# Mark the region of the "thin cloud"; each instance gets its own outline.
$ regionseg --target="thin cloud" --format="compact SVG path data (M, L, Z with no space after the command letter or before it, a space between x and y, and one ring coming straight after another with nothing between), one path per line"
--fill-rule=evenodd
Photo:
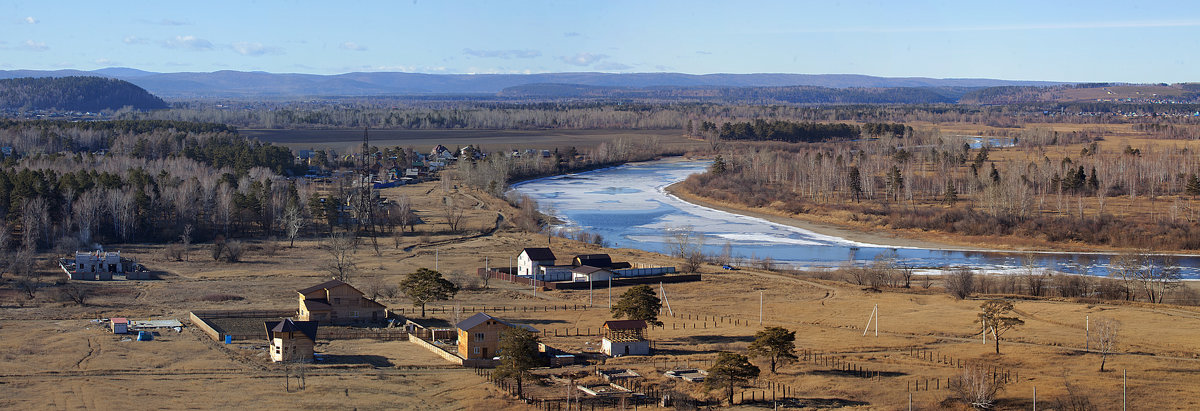
M1158 20L1156 21L1132 21L1057 23L970 26L912 27L848 27L842 28L785 30L780 33L918 33L961 32L1010 31L1045 30L1117 29L1128 28L1152 28L1195 27L1200 26L1200 20Z
M526 49L516 50L518 49L508 50L476 50L467 48L463 50L463 53L470 56L488 58L500 58L504 59L519 58L534 58L539 57L543 54L538 50Z
M339 48L346 50L357 51L366 51L367 47L358 44L354 42L347 41L339 45Z
M242 55L249 56L260 56L268 54L282 54L282 50L277 47L265 46L263 44L255 42L233 42L230 47L236 52Z
M697 54L705 55L709 55L713 54L712 52L700 50L695 52Z
M23 20L28 24L36 24L40 21L34 17L30 16L23 18Z
M22 48L29 51L35 51L39 52L48 50L49 48L44 42L40 42L31 40L27 40L22 44Z
M119 64L121 63L110 60L106 58L99 58L101 59L96 59L94 62L98 65L110 66Z
M161 25L168 26L179 26L188 25L189 23L182 21L173 20L167 19L163 19L159 21L160 26Z
M605 63L596 64L595 68L600 70L613 71L620 71L627 70L633 68L633 66L616 62L605 62Z
M568 64L579 66L588 66L608 57L607 55L601 54L588 53L579 53L573 56L566 56L560 57L560 60Z
M135 36L127 36L122 40L125 44L136 45L145 44L149 43L149 40Z
M211 50L213 47L212 43L207 40L189 35L187 36L177 36L173 39L169 39L164 43L164 47L176 49L184 49L198 51Z

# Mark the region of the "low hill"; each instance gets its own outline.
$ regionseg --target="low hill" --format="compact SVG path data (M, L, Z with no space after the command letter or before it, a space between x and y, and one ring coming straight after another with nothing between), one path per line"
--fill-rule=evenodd
M97 112L104 110L116 110L126 106L141 110L166 108L167 104L162 99L149 93L145 89L123 80L90 76L71 76L67 77L45 77L41 78L27 77L0 80L0 109L11 110L60 110Z
M956 87L866 87L838 88L811 86L742 87L657 87L635 88L585 85L581 84L529 84L505 88L499 93L500 97L538 99L641 99L699 101L728 103L811 104L922 104L953 103L971 89Z
M774 73L737 74L631 73L568 72L564 73L510 74L435 74L392 72L360 72L331 75L234 71L164 73L149 72L127 68L108 68L89 72L70 70L48 71L20 70L0 71L0 78L77 76L83 73L127 80L165 98L284 98L330 96L441 95L494 95L509 87L536 84L552 84L635 89L665 88L741 88L809 86L831 88L974 88L1000 86L1043 86L1061 84L1054 82L996 80L992 79L944 79L913 77L893 78L846 74L796 74Z

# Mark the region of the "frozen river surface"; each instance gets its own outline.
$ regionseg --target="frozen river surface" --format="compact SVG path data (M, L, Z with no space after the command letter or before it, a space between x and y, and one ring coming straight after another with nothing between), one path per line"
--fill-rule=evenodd
M848 263L867 264L883 253L894 253L900 262L911 267L932 268L963 266L992 271L1008 271L1021 269L1023 256L1015 253L958 251L914 248L897 248L854 242L760 219L703 207L683 201L665 192L666 187L706 168L709 162L697 161L662 160L628 165L582 173L545 178L517 184L514 189L535 199L542 210L563 220L562 229L581 229L600 234L610 246L665 252L665 231L690 226L696 234L703 235L706 253L719 254L728 243L734 257L755 258L769 257L779 264L801 267L835 267ZM1109 256L1103 254L1045 253L1036 255L1039 266L1062 272L1106 275ZM1200 278L1200 257L1181 257L1179 261L1187 278Z

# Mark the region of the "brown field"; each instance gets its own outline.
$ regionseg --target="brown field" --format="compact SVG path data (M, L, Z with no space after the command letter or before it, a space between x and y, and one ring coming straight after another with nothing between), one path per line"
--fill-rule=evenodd
M664 285L674 315L664 316L665 327L651 330L658 356L610 359L606 365L634 368L644 375L643 386L707 395L695 384L664 379L660 371L713 359L717 350L742 351L760 328L758 299L763 296L764 325L778 325L797 331L797 347L823 356L783 366L775 376L766 372L751 386L738 391L762 395L769 383L786 385L806 404L825 404L860 409L905 409L911 392L914 409L959 408L946 400L945 379L955 375L959 360L981 362L1009 371L1013 381L1001 395L1000 409L1029 409L1036 386L1039 406L1049 408L1072 387L1099 409L1117 409L1121 404L1122 370L1128 370L1128 396L1131 409L1195 409L1200 407L1200 337L1200 311L1187 307L1085 302L1051 299L1014 301L1025 326L1006 335L999 356L979 341L975 317L982 299L954 300L936 287L875 291L831 279L829 273L787 274L746 269L730 272L706 265L702 282ZM186 319L188 311L206 309L294 309L296 290L328 279L320 268L328 259L313 237L270 255L255 249L240 263L214 262L204 244L196 246L189 262L167 261L162 246L112 245L164 274L162 280L84 284L94 292L86 307L56 301L50 286L29 301L11 292L4 294L0 318L0 383L0 409L281 408L288 400L310 409L519 409L523 407L470 370L458 369L412 343L363 340L320 341L316 349L331 360L307 367L307 390L286 392L285 369L266 360L265 341L223 345L189 326L182 333L164 332L153 342L122 341L91 320L110 317ZM486 285L468 275L481 265L503 266L524 247L546 245L546 237L503 228L492 235L473 235L495 223L497 214L514 212L499 201L466 191L452 193L469 205L466 236L449 234L439 211L443 193L437 183L387 189L383 196L409 195L425 223L395 246L391 238L380 239L379 253L367 241L357 250L358 271L350 282L364 288L373 277L391 285L419 267L435 267L469 288L431 315L454 321L453 307L464 307L463 318L480 306L501 307L500 317L530 324L546 332L544 342L567 351L597 352L599 337L573 335L595 330L608 318L606 289L594 290L592 309L573 309L589 303L589 291L540 292L494 280ZM1118 355L1108 358L1108 372L1098 372L1100 356L1084 352L1084 316L1116 318L1123 323ZM672 258L634 250L605 250L618 261L674 265ZM561 260L580 253L601 251L599 247L556 238L551 243ZM530 391L544 398L563 398L566 386L549 382ZM866 379L823 362L831 359L881 373ZM873 306L880 306L879 336L862 332ZM205 295L230 294L245 300L210 303ZM380 299L391 308L413 308L405 298ZM543 370L542 375L588 370L578 367L567 370ZM529 311L554 305L571 309ZM60 275L47 267L46 278ZM614 299L626 289L612 289Z
M573 146L582 149L596 146L602 142L623 138L636 139L659 138L665 149L677 148L683 150L695 146L696 142L686 139L678 129L655 130L450 130L410 130L402 129L376 130L369 130L370 144L380 147L411 147L421 152L427 152L439 143L448 147L474 145L488 151L511 149L565 149ZM330 148L337 150L360 147L363 133L361 129L306 130L239 129L240 135L297 149Z

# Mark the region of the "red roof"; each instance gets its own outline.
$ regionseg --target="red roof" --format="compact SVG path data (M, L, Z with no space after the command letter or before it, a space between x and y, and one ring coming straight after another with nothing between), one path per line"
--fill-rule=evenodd
M128 324L129 322L127 318L111 318L110 321L114 324Z

